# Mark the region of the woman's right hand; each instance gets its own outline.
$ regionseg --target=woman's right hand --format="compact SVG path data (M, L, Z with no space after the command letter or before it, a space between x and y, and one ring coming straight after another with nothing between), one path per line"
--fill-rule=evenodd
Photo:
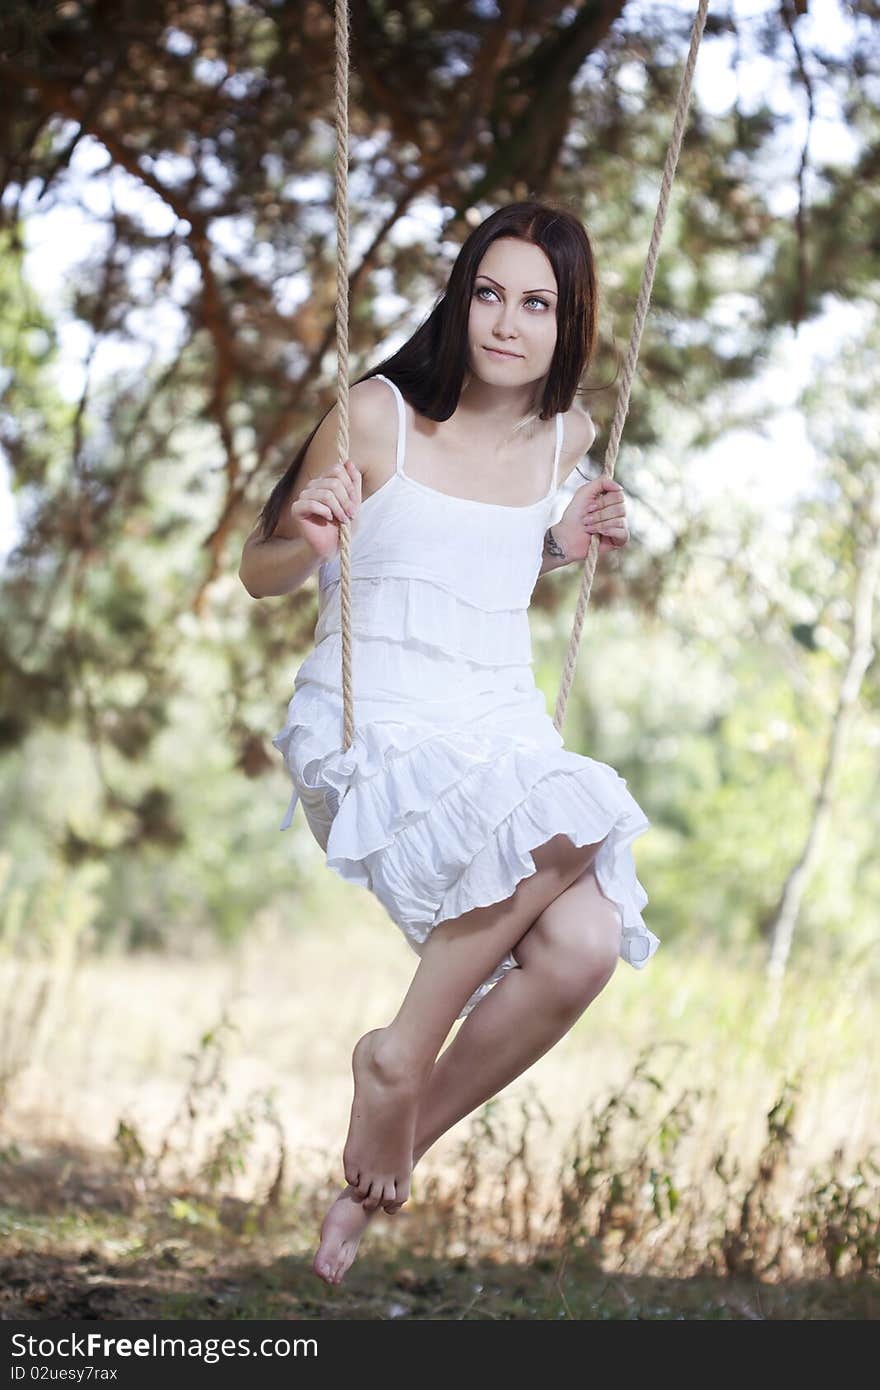
M334 558L339 548L339 528L343 522L353 520L357 515L361 501L361 474L350 459L336 464L330 473L311 480L291 505L291 515L299 532L322 562Z

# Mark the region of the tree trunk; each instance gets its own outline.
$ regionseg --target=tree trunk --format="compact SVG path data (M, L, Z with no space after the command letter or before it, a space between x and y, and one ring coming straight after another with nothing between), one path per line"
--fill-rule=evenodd
M770 941L766 973L772 996L770 1023L776 1020L783 982L802 898L819 854L830 815L835 780L845 752L848 734L852 723L863 678L873 656L872 621L874 602L880 580L880 530L876 526L861 550L861 561L858 566L849 660L841 685L825 762L803 851L784 884L778 905L767 921L765 931Z

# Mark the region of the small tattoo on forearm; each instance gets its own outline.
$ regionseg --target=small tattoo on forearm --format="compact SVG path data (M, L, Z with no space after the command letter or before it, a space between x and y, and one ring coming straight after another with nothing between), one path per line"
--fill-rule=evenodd
M545 534L545 552L552 557L566 559L564 550L559 544L554 535L550 527Z

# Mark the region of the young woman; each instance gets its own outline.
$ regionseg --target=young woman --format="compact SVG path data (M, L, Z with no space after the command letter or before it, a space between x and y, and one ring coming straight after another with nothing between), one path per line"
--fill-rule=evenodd
M354 1096L342 1163L347 1184L326 1215L313 1268L328 1283L340 1283L373 1211L396 1212L408 1198L412 1166L441 1134L520 1075L564 1035L609 979L619 957L641 968L660 944L640 916L648 897L636 875L630 844L650 823L612 767L564 748L533 677L527 607L539 574L584 557L594 533L602 551L628 542L623 491L604 475L577 489L556 525L547 525L559 489L594 440L594 426L575 398L595 346L597 290L591 244L581 222L562 206L530 200L501 207L468 235L433 311L404 346L350 388L351 459L336 460L337 406L323 418L272 492L245 547L239 574L253 597L290 593L318 569L319 609L314 648L298 670L284 726L275 737L295 787L282 830L288 826L298 799L332 870L376 895L421 959L394 1020L360 1037L353 1051ZM344 521L350 521L355 740L343 750L338 539ZM437 1055L457 1017L465 1020L447 1050Z

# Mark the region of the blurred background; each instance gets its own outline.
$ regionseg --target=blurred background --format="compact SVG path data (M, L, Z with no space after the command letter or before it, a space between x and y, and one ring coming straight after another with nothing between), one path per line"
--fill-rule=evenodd
M301 814L279 835L290 784L272 743L315 628L317 588L255 602L237 579L242 544L275 480L335 396L334 5L310 0L4 1L0 28L0 1154L3 1316L872 1317L878 1311L878 923L880 919L880 670L876 656L880 480L880 15L873 0L725 0L710 8L616 475L627 494L631 544L599 560L564 731L567 746L615 766L653 823L633 848L661 949L644 972L623 966L562 1043L491 1104L443 1138L418 1167L406 1217L376 1220L345 1287L328 1291L306 1272L323 1206L340 1186L355 1039L392 1018L417 962L376 901L329 872ZM560 198L584 219L599 259L600 345L581 398L599 430L584 472L601 471L695 8L681 3L365 3L351 4L350 256L352 380L404 342L433 305L467 231L503 201L529 196ZM553 713L581 575L568 567L538 580L531 614L536 676Z

